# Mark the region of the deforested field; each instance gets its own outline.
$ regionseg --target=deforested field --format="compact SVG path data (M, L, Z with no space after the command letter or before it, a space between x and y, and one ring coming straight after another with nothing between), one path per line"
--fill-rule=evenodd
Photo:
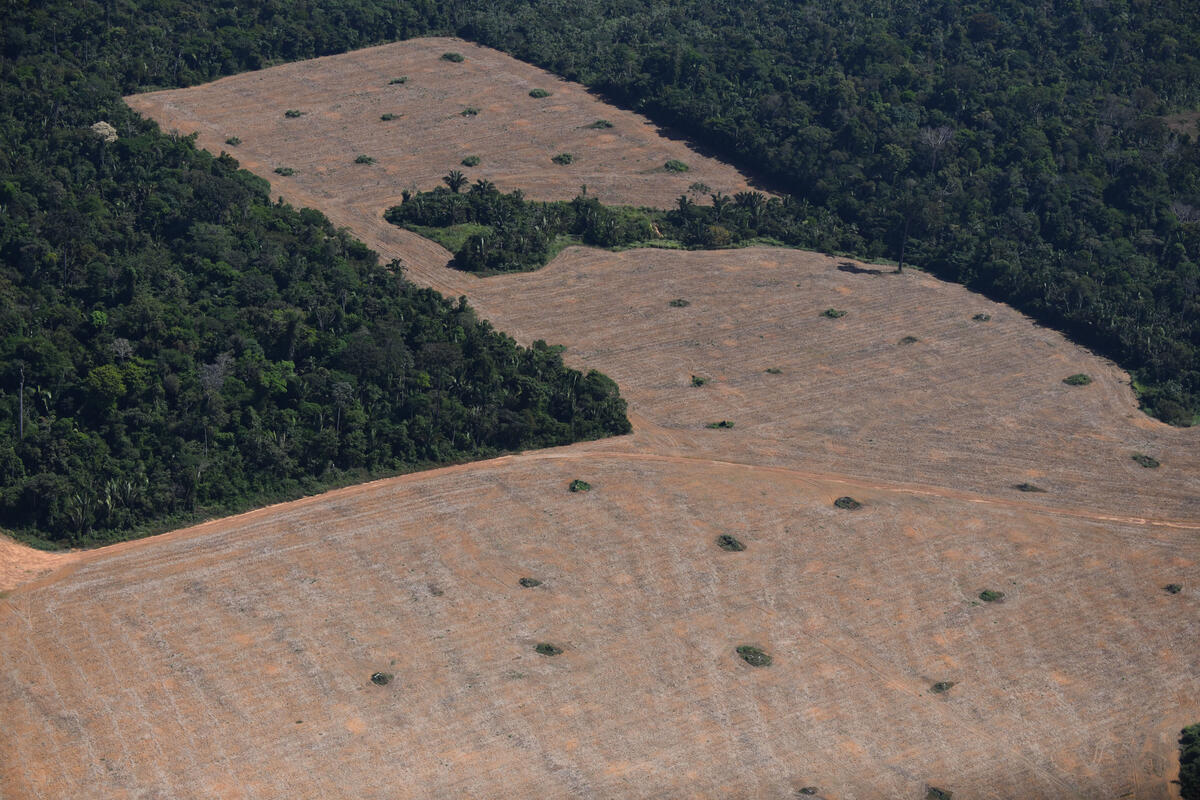
M0 599L0 796L927 798L932 787L960 798L1173 798L1179 729L1200 719L1200 455L1195 430L1170 429L1137 411L1127 374L1002 305L914 272L777 248L713 252L567 250L540 272L478 279L445 266L448 254L379 220L382 208L412 182L426 189L444 167L385 168L354 192L341 176L347 148L308 134L274 141L243 161L292 202L320 207L417 281L468 297L481 314L523 342L549 340L577 367L595 367L614 377L630 403L633 435L384 480L74 557L74 561ZM532 102L527 89L546 85L561 113L614 121L613 135L642 130L632 117L508 58L452 39L413 41L129 101L167 128L200 132L211 149L259 124L307 123L374 93L393 75L413 89L443 69L502 62L490 91L483 72L454 86L487 102ZM598 195L607 201L668 204L680 187L661 196L604 194L674 178L615 161ZM510 173L534 199L570 196L554 170ZM514 111L496 152L526 148L537 111ZM685 178L736 191L694 153ZM410 146L482 149L438 128L439 142ZM645 139L651 165L683 145ZM771 664L752 667L735 648L761 649ZM290 178L272 174L277 162L297 165Z

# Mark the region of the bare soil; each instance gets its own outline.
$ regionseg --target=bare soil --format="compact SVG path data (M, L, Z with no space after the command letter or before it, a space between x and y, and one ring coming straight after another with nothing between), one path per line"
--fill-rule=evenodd
M293 201L317 206L387 257L401 257L412 279L470 299L483 315L520 340L564 342L568 361L613 375L632 404L633 435L375 482L92 553L0 601L0 786L5 797L105 796L304 797L788 797L811 785L825 798L921 798L930 784L965 798L1176 798L1177 732L1200 718L1200 471L1196 430L1174 430L1140 414L1123 372L1009 309L920 273L874 274L815 253L767 249L694 253L570 249L538 273L479 279L446 269L446 251L380 221L377 202L335 197L335 187L277 182ZM288 163L337 172L344 156L307 137L278 152ZM488 58L460 41L405 44L433 59L435 72ZM199 87L139 106L165 122L215 87ZM267 96L288 97L295 65L253 74ZM381 83L371 84L316 91L329 108ZM213 121L214 136L242 135L263 110L247 104L245 126ZM736 656L738 645L761 646L773 663L755 669ZM341 76L337 59L319 60L309 75ZM522 181L530 196L552 196L555 184ZM732 534L747 550L726 553L715 540ZM461 65L435 61L446 49L468 56ZM1163 462L1155 471L1137 465L1133 451ZM564 649L552 659L533 651L539 641ZM851 512L832 505L847 494L863 504ZM1090 386L1063 385L1072 373L1090 374ZM1003 602L980 602L984 588L1005 592ZM568 492L573 478L590 482L591 492ZM396 676L384 687L369 680L376 671ZM586 112L618 122L619 111Z

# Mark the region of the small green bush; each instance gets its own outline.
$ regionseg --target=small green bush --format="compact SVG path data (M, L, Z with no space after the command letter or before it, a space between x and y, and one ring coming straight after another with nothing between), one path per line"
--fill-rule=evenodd
M672 159L665 162L664 169L671 172L682 173L689 171L689 168L687 164L681 161Z
M677 298L669 301L668 305L671 307L680 308L686 307L690 305L690 303L687 299Z
M975 321L986 322L991 320L990 314L984 313L977 313L971 318Z
M741 645L736 648L736 653L747 663L755 667L762 667L769 666L772 662L772 657L758 647L751 645Z
M909 335L899 340L899 345L908 345L916 343L920 340L917 337Z
M446 52L442 54L441 59L447 61L455 63L460 63L464 61L464 56L456 52Z
M476 107L467 107L459 114L464 117L470 117L477 116L480 110Z
M376 159L367 155L360 154L355 158L354 163L359 164L366 164L368 165L376 163Z
M798 794L805 795L815 795L819 792L819 788L814 786L806 786L798 789Z
M979 598L985 602L993 602L1001 600L1005 597L1005 592L988 589L983 591L979 594Z
M728 534L721 534L716 539L718 546L722 549L729 552L743 552L747 547L739 540L733 536Z
M709 382L709 379L695 375L691 375L691 385L694 387L700 387L704 385Z
M541 585L542 581L534 578L526 577L521 577L518 582L521 587L526 588L532 588Z
M726 420L719 420L721 421L711 422L706 424L706 428L711 429L730 429L734 427L734 422Z
M541 642L535 645L535 650L538 654L546 656L555 656L560 654L563 652L562 648L550 643Z
M613 127L613 123L603 119L599 119L584 127L591 129L607 129Z
M702 182L694 182L689 185L688 190L690 192L703 195L709 195L712 191L711 187Z
M381 121L391 121L397 119L399 115L394 113L389 112L384 114L380 117Z
M275 173L284 176L291 176L295 174L295 169L288 167L276 167L274 170Z
M775 375L782 374L782 369L776 367L766 368L765 373Z
M847 312L844 310L840 310L832 308L829 308L822 312L822 315L826 317L836 319L845 316Z
M402 76L395 78L391 79L388 83L388 85L401 85L407 83L408 79L407 76Z
M935 787L929 787L924 800L952 800L953 792Z
M590 483L579 479L574 479L569 485L569 490L572 492L589 492L592 487Z
M541 88L537 88L530 90L529 95L530 97L538 99L549 97L552 94L549 91Z
M1093 380L1088 374L1078 373L1069 376L1063 379L1063 383L1073 386L1081 386L1090 384Z
M461 164L467 167L473 167L479 165L481 161L480 157L476 155L471 155L462 159Z
M1130 457L1140 465L1145 468L1157 468L1160 466L1160 462L1156 459L1150 456L1139 453L1135 453Z
M232 136L225 140L225 144L232 146L236 146L241 144L240 138L236 136Z
M951 681L940 681L932 684L930 691L938 694L947 692L956 684Z
M1027 482L1024 482L1014 485L1014 488L1021 492L1036 493L1044 493L1046 490L1034 484Z
M861 508L862 504L853 498L848 496L843 496L836 499L834 502L835 507L845 510L856 510Z
M284 112L284 116L288 118L297 118L302 116L304 112L296 109L289 109Z
M376 672L371 675L370 680L375 684L381 686L386 685L392 681L394 677L394 675L390 673L380 672Z
M573 155L569 153L560 153L560 154L553 156L551 160L555 163L561 165L570 165L574 159Z
M1175 583L1171 583L1163 587L1166 592L1170 594L1177 594L1181 592L1183 588L1181 584Z

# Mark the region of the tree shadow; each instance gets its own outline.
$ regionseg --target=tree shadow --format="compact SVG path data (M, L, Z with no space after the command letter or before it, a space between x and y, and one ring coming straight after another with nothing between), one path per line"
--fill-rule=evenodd
M850 262L842 262L836 267L840 271L855 274L866 274L878 276L883 274L882 270L871 268L865 268Z

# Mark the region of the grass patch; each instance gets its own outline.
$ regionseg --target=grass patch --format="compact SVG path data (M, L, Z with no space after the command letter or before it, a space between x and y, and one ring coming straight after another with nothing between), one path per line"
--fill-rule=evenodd
M275 173L284 176L291 176L295 174L295 169L288 167L276 167L274 170Z
M899 340L898 344L903 345L908 345L916 343L920 340L917 337L909 335Z
M370 678L371 682L380 686L384 686L391 682L394 678L394 675L390 673L380 672L374 672Z
M236 146L241 145L242 141L238 136L233 136L225 139L225 144L232 146Z
M391 121L396 119L400 116L398 114L389 112L384 114L380 117L381 121Z
M388 85L401 85L407 83L409 77L405 76L401 76L389 80Z
M1182 585L1177 583L1171 583L1163 587L1166 592L1170 594L1179 594L1182 590Z
M978 313L972 316L972 320L982 322L986 322L991 320L990 314L984 313Z
M460 162L463 166L472 167L479 165L481 161L480 157L476 155L469 155Z
M563 649L551 643L542 642L536 644L534 648L537 653L544 656L557 656L563 652Z
M689 168L687 164L681 161L672 159L664 163L663 168L669 172L682 173L689 171Z
M560 153L551 158L552 162L559 165L569 165L573 163L574 159L573 155L569 153Z
M464 56L457 52L446 52L441 55L441 59L447 61L454 63L460 63L465 60Z
M709 382L709 379L707 378L695 375L691 375L691 385L694 387L700 387L704 385Z
M1027 482L1024 482L1016 484L1012 487L1018 490L1018 491L1030 493L1045 493L1046 490L1034 484Z
M287 109L284 113L285 118L297 118L302 116L305 113L296 109Z
M931 686L930 691L936 694L939 694L947 692L956 684L951 681L940 681L935 683Z
M979 594L980 599L985 602L995 602L1001 600L1005 597L1005 593L1001 591L986 589Z
M828 308L822 312L822 316L834 319L845 316L847 312L844 310L840 310L832 308Z
M734 422L725 420L718 421L707 423L705 427L709 429L730 429L734 427Z
M782 369L777 367L766 368L765 373L769 374L776 375L782 374Z
M354 163L359 164L364 164L368 165L376 163L376 159L367 155L361 154L355 157Z
M743 552L747 547L739 540L733 536L728 534L721 534L716 539L717 545L723 550L730 552Z
M461 116L465 117L469 117L478 116L480 109L476 107L465 107L460 113Z
M569 485L569 491L574 492L585 492L590 491L592 487L591 484L580 479L573 479Z
M526 577L519 578L518 584L523 588L533 588L541 585L542 581L534 578Z
M1092 378L1088 375L1083 373L1078 373L1069 376L1063 379L1063 383L1073 386L1082 386L1090 384L1092 382Z
M599 119L588 125L584 126L587 129L608 129L613 127L613 123L603 119Z
M843 496L836 499L834 502L835 507L845 510L856 510L862 507L861 503L853 498L848 496Z
M736 653L740 657L747 663L755 667L762 667L769 666L772 662L771 656L756 646L750 645L741 645L736 648Z
M1135 453L1130 457L1141 466L1149 469L1157 468L1160 466L1160 462L1156 459L1150 456L1139 453Z
M687 299L677 298L669 301L668 305L671 307L680 308L686 307L690 305L690 303Z
M467 239L473 236L487 236L492 232L491 226L475 223L461 223L456 225L441 228L408 224L404 225L405 228L434 241L453 253L458 251L466 243Z
M551 92L542 88L536 88L529 91L529 96L536 99L542 99L551 96Z

